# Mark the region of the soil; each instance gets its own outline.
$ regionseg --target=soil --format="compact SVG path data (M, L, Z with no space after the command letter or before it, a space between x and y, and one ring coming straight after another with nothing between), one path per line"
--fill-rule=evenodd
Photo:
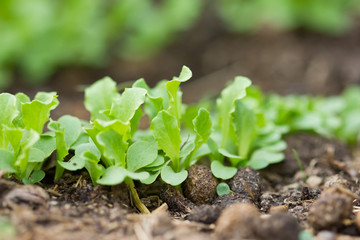
M229 183L233 192L219 197L215 195L216 180L209 174L206 166L195 166L184 186L184 195L178 189L158 182L148 186L137 183L137 189L142 200L153 213L148 215L138 214L132 203L125 185L113 187L93 186L86 172L67 173L55 183L50 176L35 186L25 186L13 179L0 179L0 239L39 239L181 239L185 236L190 239L297 239L298 233L303 230L311 231L318 239L360 239L360 189L359 182L360 158L359 149L351 149L343 143L307 133L300 133L285 137L288 144L285 161L261 171L256 171L250 168L239 168L237 174ZM334 37L324 36L300 30L288 33L281 33L271 30L265 30L255 35L241 36L225 32L218 20L209 14L191 32L185 33L172 45L152 59L140 62L130 62L114 59L107 67L100 69L78 68L65 68L54 75L52 81L41 87L27 86L18 78L10 92L22 91L30 95L39 90L59 91L61 106L54 112L53 119L67 113L86 119L90 118L83 106L83 93L78 86L88 84L108 74L119 82L131 81L143 76L152 86L158 80L178 74L182 65L188 65L194 72L193 80L182 87L185 102L195 101L205 95L217 94L224 85L236 75L248 76L265 91L286 94L293 93L330 95L339 93L349 84L360 84L360 28L354 25L354 30L342 36ZM300 171L291 148L297 149L305 171Z

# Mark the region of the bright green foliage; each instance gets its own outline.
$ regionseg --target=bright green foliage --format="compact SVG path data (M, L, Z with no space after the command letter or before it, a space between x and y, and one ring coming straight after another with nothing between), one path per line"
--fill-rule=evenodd
M1 0L0 5L0 63L0 90L10 84L13 69L17 66L25 79L32 83L42 82L52 74L59 67L72 65L103 66L111 56L110 52L121 57L135 59L144 58L155 53L172 41L174 35L189 28L200 15L203 4L203 0L167 0L156 3L152 0L116 0L112 1L92 0L67 0L57 1L35 0L30 2L22 0Z
M241 32L252 32L257 31L264 27L271 27L282 30L287 30L301 27L320 32L331 34L340 34L347 30L350 26L353 19L354 15L358 13L360 4L357 0L334 0L330 1L324 0L278 0L275 2L268 0L221 0L217 2L217 9L220 15L231 30Z
M267 103L262 106L262 110L266 116L274 121L278 125L286 126L290 132L301 131L310 131L327 137L338 138L351 145L355 145L359 141L360 129L360 111L358 103L360 100L360 87L351 86L346 89L342 95L325 98L321 97L298 96L294 95L283 97L276 95L268 96Z
M118 93L116 83L108 77L100 80L85 90L85 106L91 113L91 123L82 121L75 117L67 115L62 116L56 121L50 119L50 112L59 104L55 93L38 93L32 101L23 92L13 95L6 93L0 94L0 107L2 111L0 118L0 168L7 176L13 174L25 183L33 183L41 181L45 174L41 169L43 162L56 150L56 168L55 179L60 178L64 170L76 171L83 168L87 169L94 184L114 185L124 182L129 186L135 197L133 180L139 180L145 184L150 184L160 176L163 181L174 186L180 185L188 176L187 169L202 157L210 159L213 175L220 179L229 179L235 175L238 167L250 166L256 169L261 169L284 160L283 150L287 147L283 139L283 134L298 131L310 131L330 137L337 137L354 146L360 139L360 87L350 87L340 96L325 98L320 97L263 95L260 90L252 86L250 80L244 77L237 77L229 86L224 89L214 105L204 100L201 105L186 107L182 102L180 84L189 80L192 74L189 68L184 66L179 77L175 77L170 81L163 81L151 89L142 78L135 82L131 88L126 88L122 93ZM144 113L149 114L150 128L143 130L138 130L139 121ZM218 184L218 195L231 192L226 184ZM48 122L49 132L43 133L44 125Z
M39 181L43 178L45 174L41 169L42 163L55 149L55 143L52 138L43 133L44 124L49 120L50 113L58 104L56 93L51 93L39 92L32 102L25 94L20 93L15 96L7 93L0 94L0 107L2 111L0 118L0 159L1 157L0 169L9 174L13 174L25 183L34 183Z
M145 101L147 90L139 87L126 88L122 94L117 92L116 83L109 78L104 78L91 86L85 90L85 107L91 112L92 126L85 129L91 139L87 145L82 144L75 148L75 159L80 159L79 161L89 172L94 184L115 185L128 180L126 179L149 180L156 181L153 177L152 167L158 166L158 148L155 139L132 141L132 136L136 133L138 122L142 115L141 107ZM91 149L86 150L85 146L89 147L91 143ZM150 169L148 174L147 168ZM100 164L100 159L103 164Z
M244 77L236 77L232 83L222 91L220 98L217 99L217 116L219 120L216 130L211 137L213 139L209 146L211 152L210 156L212 159L211 168L214 175L219 178L224 179L228 179L232 177L236 174L236 169L241 166L251 166L256 169L260 169L264 168L270 164L279 162L283 160L285 156L281 152L286 148L286 144L282 139L282 135L286 129L277 126L270 121L259 111L258 113L259 103L262 99L262 95L257 90L250 90L251 95L246 97L247 90L251 84L250 80ZM224 157L228 159L231 166L225 166L223 161Z
M157 113L151 122L150 130L157 143L159 148L165 153L166 161L170 164L164 166L161 170L161 177L163 181L175 186L180 184L187 178L187 170L191 165L195 163L199 156L196 155L201 146L206 143L210 135L212 126L210 115L206 109L202 108L199 110L197 115L193 120L193 124L192 129L195 134L184 141L181 137L181 117L183 109L181 97L182 93L179 88L180 84L190 79L192 74L188 67L183 67L179 77L174 77L173 80L169 81L164 84L158 85L154 90L150 91L149 111L151 116ZM158 103L163 103L162 107L157 106ZM141 82L136 85L144 85Z

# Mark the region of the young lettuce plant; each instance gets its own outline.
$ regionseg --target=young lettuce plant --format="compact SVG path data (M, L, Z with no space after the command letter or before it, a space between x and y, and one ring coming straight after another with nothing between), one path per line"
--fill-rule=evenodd
M50 136L43 133L44 124L49 120L50 112L59 104L56 93L52 92L48 93L42 92L38 92L32 102L27 95L18 92L15 96L7 93L0 94L0 107L2 110L0 117L0 169L9 174L13 174L27 184L31 184L41 181L45 174L41 169L44 160L50 156L55 149L55 140Z
M279 162L283 160L285 156L281 152L286 148L286 144L282 139L282 135L287 129L277 126L264 117L262 113L250 108L257 101L255 97L262 97L254 94L253 98L247 101L252 104L246 104L245 98L248 88L251 84L250 79L243 77L236 77L234 81L222 91L221 96L217 99L218 121L217 131L212 134L209 144L212 159L211 168L213 173L217 178L228 179L235 175L238 167L243 166L250 166L256 169L260 169L264 168L270 164ZM224 166L224 157L229 160L231 166Z
M128 186L136 206L142 213L150 213L147 209L141 202L136 192L133 180L147 180L151 177L147 169L152 169L157 167L163 161L158 154L158 147L154 139L137 141L132 141L133 136L137 130L138 122L142 115L142 111L141 107L144 102L147 91L145 89L136 87L126 88L122 94L117 92L116 83L108 77L95 83L85 90L85 107L90 111L93 122L91 127L85 129L90 137L90 142L85 144L94 144L93 150L84 150L84 146L80 145L75 150L75 157L83 159L85 168L88 170L94 184L111 185L119 184L124 181Z
M164 82L160 82L154 89L150 89L142 79L136 82L134 85L147 89L148 93L148 100L145 108L151 120L150 130L152 135L155 139L158 146L165 156L165 164L161 165L156 174L161 174L161 179L165 182L171 185L176 186L180 185L187 177L187 169L196 162L199 157L199 150L202 145L207 142L212 130L212 124L209 112L204 108L199 109L196 116L192 121L192 129L195 134L185 136L181 137L181 118L184 107L182 103L182 93L179 88L180 84L189 80L192 75L190 69L184 66L179 76L174 78L170 81Z

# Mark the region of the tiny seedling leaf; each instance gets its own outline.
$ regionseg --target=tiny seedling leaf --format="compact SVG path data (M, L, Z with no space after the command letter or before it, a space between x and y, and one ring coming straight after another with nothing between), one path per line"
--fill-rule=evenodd
M211 170L213 174L216 178L219 178L225 180L232 178L237 172L237 168L229 166L224 166L220 161L214 160L211 164Z
M162 168L161 175L162 180L171 185L174 186L180 185L186 179L188 175L188 172L185 170L181 170L180 172L176 172L169 166L164 166L166 167Z
M232 192L228 184L223 182L218 184L216 189L218 197L219 196L220 196L231 193Z

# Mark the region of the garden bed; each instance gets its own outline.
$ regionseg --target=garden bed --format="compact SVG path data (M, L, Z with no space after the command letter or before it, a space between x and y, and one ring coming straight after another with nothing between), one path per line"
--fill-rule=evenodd
M16 239L182 239L185 235L192 239L237 239L241 238L276 239L297 239L297 233L308 229L324 239L354 239L360 235L358 211L360 204L356 197L360 195L359 183L360 157L358 148L351 149L343 143L307 133L286 136L285 161L260 171L241 169L238 173L238 183L233 180L229 183L234 192L216 199L213 188L209 187L208 196L215 196L205 203L195 200L201 185L215 180L201 171L194 170L193 178L200 181L186 199L174 188L157 181L150 186L135 184L142 202L154 213L150 215L139 215L134 207L125 184L112 187L99 185L94 187L87 172L83 171L68 173L54 183L52 173L36 186L25 186L14 180L0 179L0 196L2 204L0 210L0 227L7 240L16 231ZM58 90L61 104L54 117L68 113L87 119L88 115L83 106L83 93L74 92L76 84L87 84L107 74L120 81L132 80L141 76L153 83L157 79L166 78L178 72L180 66L184 64L190 66L195 74L194 80L183 85L184 101L191 102L208 93L218 93L228 80L239 74L248 76L264 90L280 93L339 94L347 85L360 83L360 73L357 67L360 63L359 32L355 31L343 37L329 38L304 32L277 35L272 33L249 37L237 37L226 34L220 39L210 30L206 36L207 44L199 45L200 40L196 38L185 43L181 40L154 60L140 63L115 62L110 68L98 70L78 69L66 69L55 76L53 82L41 90ZM301 171L292 151L295 148L305 171ZM32 90L13 87L12 92L24 91L30 94ZM329 213L329 221L322 219L323 213ZM233 189L240 185L238 192ZM205 161L202 166L210 165Z

